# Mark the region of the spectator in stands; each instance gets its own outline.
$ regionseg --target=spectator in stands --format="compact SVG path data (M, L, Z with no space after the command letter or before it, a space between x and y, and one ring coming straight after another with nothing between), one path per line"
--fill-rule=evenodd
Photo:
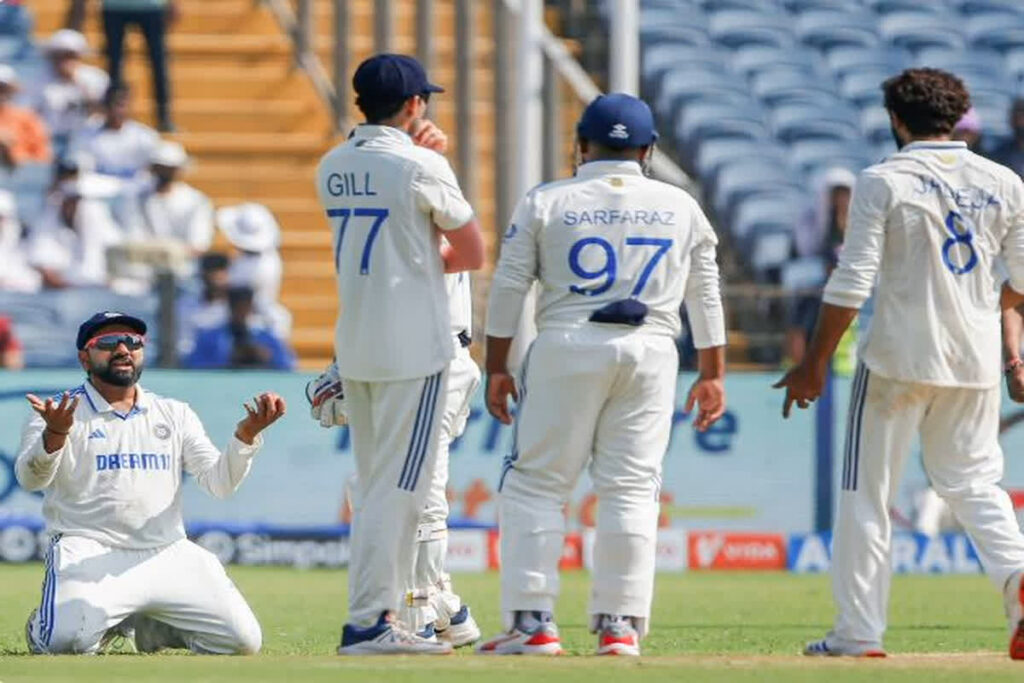
M222 326L228 319L228 306L227 301L229 260L226 254L218 252L210 252L199 258L199 274L202 286L200 291L183 296L178 303L177 311L178 333L178 352L181 357L189 355L193 349L197 329Z
M278 301L282 277L282 263L278 250L280 231L277 221L267 207L256 203L246 203L240 205L222 208L217 211L217 223L231 244L239 251L239 255L234 259L229 270L229 282L232 287L242 286L252 288L255 293L255 310L281 339L290 336L291 316Z
M61 288L75 286L104 286L108 282L106 255L107 248L122 242L124 238L104 202L83 196L81 179L64 182L50 197L42 218L32 231L29 244L29 262L41 273L44 287Z
M14 333L10 319L0 315L0 369L21 369L24 365L24 359L21 345Z
M50 163L52 156L49 135L44 123L37 114L30 109L14 105L12 100L21 88L14 68L6 64L0 64L0 164L11 168L27 163Z
M180 13L177 0L103 0L102 13L109 73L115 83L123 82L123 45L126 29L133 24L140 29L146 40L151 68L154 97L156 104L156 117L158 129L162 132L174 132L175 128L170 111L170 89L166 43L166 34L169 27L175 23Z
M251 317L254 311L254 291L246 287L234 287L228 290L229 319L226 324L213 328L199 330L193 350L185 360L184 367L197 369L202 368L212 369L237 368L291 370L295 365L294 353L269 329L253 323Z
M84 63L81 58L89 53L89 47L85 37L76 30L63 29L54 33L44 45L49 64L47 73L33 85L29 98L30 105L43 118L49 129L55 156L60 159L66 152L72 136L86 125L89 116L97 111L109 86L109 78L103 70Z
M802 360L817 320L820 298L819 287L823 286L825 279L838 262L838 254L843 242L848 219L849 205L856 176L846 168L835 167L825 171L818 184L816 204L802 222L796 234L797 249L801 257L821 259L825 266L820 270L822 277L818 282L805 282L789 301L789 319L785 337L785 357L796 365Z
M214 233L214 211L212 201L205 195L179 179L188 162L187 154L180 144L163 140L153 151L150 160L151 183L140 196L140 217L144 227L142 232L157 238L182 242L197 256L209 249Z
M962 141L966 143L970 151L981 154L982 142L982 127L980 117L974 107L971 107L956 125L952 133L952 139Z
M22 237L22 226L18 219L16 199L10 191L0 189L0 291L12 291L32 293L38 291L41 285L41 275L29 264Z
M113 83L104 95L104 116L102 121L86 126L72 141L72 152L90 159L95 173L119 179L137 193L145 179L152 155L160 140L158 135L154 130L130 117L131 103L131 91L127 86Z
M1024 98L1016 98L1013 103L1010 113L1010 125L1013 132L1013 138L995 148L991 155L992 160L1011 168L1024 178Z

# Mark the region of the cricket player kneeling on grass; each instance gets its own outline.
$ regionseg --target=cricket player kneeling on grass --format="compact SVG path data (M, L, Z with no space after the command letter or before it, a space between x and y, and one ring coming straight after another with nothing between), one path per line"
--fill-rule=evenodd
M32 611L25 629L28 646L32 653L98 653L119 638L133 638L137 650L150 653L164 648L185 648L205 654L256 654L262 638L259 622L214 555L186 539L181 514L181 484L184 471L194 476L201 487L221 499L233 493L247 474L252 459L263 443L259 433L285 413L284 401L272 392L259 395L238 425L224 454L213 445L189 405L145 391L136 383L144 367L145 322L122 313L104 312L91 317L79 329L77 346L86 381L78 387L46 401L27 395L35 414L24 427L16 465L16 478L27 491L44 491L44 512L50 537L40 606Z
M487 406L493 416L509 424L508 396L518 400L514 443L500 478L501 606L508 631L482 644L477 651L488 654L554 654L562 651L553 613L559 586L558 565L563 549L565 525L563 510L584 468L588 467L598 500L590 613L592 630L598 634L598 654L639 655L641 638L648 628L653 591L662 460L668 445L679 361L674 341L681 329L680 307L685 300L700 358L700 376L688 396L687 411L699 402L696 428L705 429L724 413L724 325L716 260L716 236L695 200L679 188L645 177L642 167L657 136L648 105L625 94L600 96L587 107L576 130L584 162L574 178L537 187L521 201L506 233L491 288L487 324ZM528 290L536 279L541 288L536 317L538 336L527 351L518 383L507 372L507 357Z

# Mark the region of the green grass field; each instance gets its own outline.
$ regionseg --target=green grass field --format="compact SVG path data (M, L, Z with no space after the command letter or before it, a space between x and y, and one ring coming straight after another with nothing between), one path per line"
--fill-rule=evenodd
M0 565L0 682L46 681L75 682L145 681L202 683L217 681L353 682L357 681L480 680L490 683L531 679L569 681L793 681L1024 681L1024 663L1011 662L1005 655L1006 633L999 597L985 578L955 576L895 577L887 660L819 660L797 656L803 641L823 635L833 616L827 577L744 573L697 573L659 576L653 618L653 632L644 643L645 655L639 660L589 657L595 640L585 629L586 573L566 573L557 617L569 656L554 658L485 658L461 651L452 657L343 658L333 655L344 614L346 575L335 571L232 567L230 572L260 618L264 632L264 651L256 657L199 657L186 654L110 655L91 657L33 657L26 654L22 630L27 613L38 601L42 570L41 565ZM472 606L486 636L499 628L497 575L481 574L456 577L456 588Z

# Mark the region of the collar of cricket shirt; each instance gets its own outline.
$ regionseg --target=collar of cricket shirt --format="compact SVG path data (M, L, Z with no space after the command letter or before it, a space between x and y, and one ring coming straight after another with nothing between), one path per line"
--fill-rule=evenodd
M967 145L965 141L943 140L921 140L911 142L902 147L900 151L905 151L921 149L955 150L956 149L966 149Z
M359 124L354 130L352 135L353 139L386 139L402 145L412 145L412 139L406 132L398 128L391 126L372 124Z
M149 400L146 392L137 384L135 385L136 391L135 403L129 412L125 414L117 412L103 397L90 381L86 380L83 384L85 399L93 410L97 413L101 413L110 412L123 420L127 420L134 415L147 410L149 406Z
M630 160L596 160L584 163L579 166L576 173L577 177L593 177L610 174L620 174L642 176L643 172L639 162Z

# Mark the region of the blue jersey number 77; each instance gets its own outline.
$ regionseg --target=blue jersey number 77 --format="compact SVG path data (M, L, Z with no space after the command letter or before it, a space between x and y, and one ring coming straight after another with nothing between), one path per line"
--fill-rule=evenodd
M389 215L389 210L385 208L338 208L327 210L327 215L332 218L339 217L341 218L335 252L335 258L336 272L340 271L340 260L341 248L350 217L371 217L375 219L370 228L362 253L360 261L360 274L365 275L369 274L371 253L373 246L381 227Z

